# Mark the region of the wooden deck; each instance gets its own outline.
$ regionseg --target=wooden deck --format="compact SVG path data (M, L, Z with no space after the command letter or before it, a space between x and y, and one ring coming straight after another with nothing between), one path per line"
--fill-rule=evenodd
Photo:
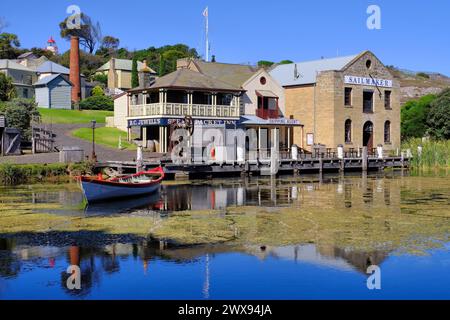
M370 171L379 171L388 168L409 168L409 159L400 156L398 157L386 157L382 159L374 157L368 157L365 162L362 158L354 157L341 159L333 157L316 158L312 157L297 160L285 159L279 161L278 174L305 174L310 173ZM168 160L158 161L146 161L142 164L144 169L154 168L159 166L163 167L168 179L184 178L193 179L198 178L249 175L266 175L270 174L270 159L262 160L247 161L243 164L233 163L226 163L222 164L214 163L209 163L175 164ZM136 172L137 162L131 162L109 161L99 163L95 166L99 170L106 168L112 168L122 173Z

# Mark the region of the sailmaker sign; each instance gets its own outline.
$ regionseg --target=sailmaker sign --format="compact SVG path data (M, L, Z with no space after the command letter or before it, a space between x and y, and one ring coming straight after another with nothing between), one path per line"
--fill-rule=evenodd
M393 80L378 79L362 77L354 76L345 76L344 81L347 84L359 85L374 86L392 88L393 84Z

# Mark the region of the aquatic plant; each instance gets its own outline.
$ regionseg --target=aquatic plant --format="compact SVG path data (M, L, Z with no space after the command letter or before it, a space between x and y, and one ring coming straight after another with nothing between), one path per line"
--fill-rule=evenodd
M69 165L60 163L48 164L36 164L18 165L7 163L0 164L0 183L4 185L16 185L21 184L47 181L57 179L64 179L66 180L71 176L90 173L92 172L92 163L85 162L87 163L75 164L69 164Z
M450 167L450 140L437 141L433 140L422 141L422 139L411 139L402 144L402 150L410 149L412 153L413 157L411 161L411 166L414 168L446 168ZM421 155L419 155L419 146L422 146L422 151Z

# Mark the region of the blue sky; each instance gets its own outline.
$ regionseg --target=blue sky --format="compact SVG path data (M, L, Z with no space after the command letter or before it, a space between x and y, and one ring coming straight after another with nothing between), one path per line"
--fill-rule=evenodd
M340 0L318 0L312 1L294 0L260 1L252 0L174 0L170 1L152 0L107 1L101 0L48 0L15 2L2 0L0 4L0 15L10 24L4 31L18 34L23 47L44 46L47 39L53 34L62 52L68 48L68 43L59 37L58 23L67 17L66 8L75 3L86 13L101 23L103 35L112 35L121 39L121 45L131 50L177 43L185 43L197 49L200 53L204 52L203 18L202 13L205 7L209 5L210 17L210 35L212 51L220 62L253 63L262 59L276 61L287 59L298 61L353 54L368 49L372 51L386 64L419 71L435 71L450 75L450 23L450 0L421 1L417 0ZM370 30L366 27L367 7L373 3L381 7L381 30Z

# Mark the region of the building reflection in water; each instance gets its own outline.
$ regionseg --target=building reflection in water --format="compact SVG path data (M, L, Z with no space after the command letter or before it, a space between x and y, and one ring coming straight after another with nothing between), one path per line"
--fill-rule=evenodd
M154 213L158 218L168 212L191 210L224 210L229 207L240 206L277 207L283 206L309 208L332 207L337 209L364 208L372 206L389 208L394 212L400 212L400 184L398 179L364 175L362 176L326 176L321 178L317 176L291 177L275 179L265 178L239 179L220 182L197 183L173 186L167 185L163 186L161 194L152 198L122 202L121 207L113 203L106 206L88 208L95 214L124 212L139 212L135 207ZM204 282L202 287L203 297L207 299L210 295L211 261L214 254L233 252L240 252L257 256L262 259L269 257L307 262L337 268L350 269L365 273L368 265L381 263L389 253L381 251L361 252L330 246L305 244L278 248L265 247L263 251L258 247L225 245L205 246L185 248L160 248L159 244L148 242L129 244L115 244L98 247L86 247L74 245L66 248L44 247L33 247L26 243L19 243L18 240L0 239L0 277L9 278L17 276L21 271L22 262L35 258L47 259L49 267L54 267L63 256L67 265L78 265L81 270L82 289L78 291L68 290L66 285L69 275L64 270L60 276L60 285L69 295L84 296L89 294L93 285L100 282L103 276L122 272L121 267L122 258L141 261L142 275L151 273L151 261L158 259L186 263L204 261ZM74 196L64 197L58 191L58 200L64 199L72 203ZM36 201L43 198L35 196Z

